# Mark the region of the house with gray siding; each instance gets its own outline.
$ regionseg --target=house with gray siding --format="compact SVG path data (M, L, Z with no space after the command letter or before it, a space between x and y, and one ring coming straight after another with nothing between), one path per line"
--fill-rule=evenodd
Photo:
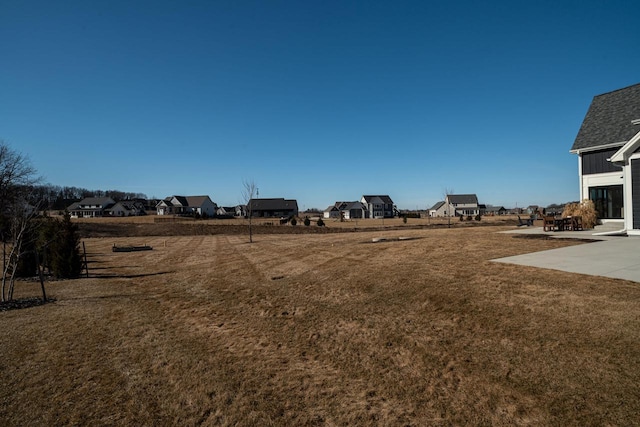
M578 169L580 200L588 199L593 201L601 221L606 222L617 222L629 234L640 234L640 84L631 86L595 96L591 103L572 146L570 152L578 156Z
M394 218L394 207L392 199L387 195L363 195L360 201L366 208L366 218Z
M359 201L339 201L325 209L323 216L328 219L331 218L341 218L347 220L368 218L368 209L366 205Z
M446 196L444 201L441 201L435 204L429 211L431 217L462 216L476 216L480 214L484 214L484 205L479 205L477 196L474 194L463 194L455 195L451 194Z
M446 201L440 201L435 204L429 209L429 216L432 217L444 217L448 215L448 214L447 210L448 206L445 202Z
M170 196L161 201L156 205L157 215L185 215L185 216L198 214L202 216L211 217L216 214L217 206L207 195L201 196L185 196L173 195L175 196Z

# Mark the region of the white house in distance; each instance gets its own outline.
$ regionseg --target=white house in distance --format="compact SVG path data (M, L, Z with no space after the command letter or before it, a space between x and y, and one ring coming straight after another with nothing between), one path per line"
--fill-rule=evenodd
M212 217L216 214L217 206L207 195L201 196L183 196L173 195L162 200L156 205L157 215L193 215L198 214L202 216Z
M578 155L578 165L580 198L593 200L600 220L604 222L619 222L621 228L629 234L640 235L640 83L624 88L595 96L586 114L570 152Z
M437 202L434 206L429 209L429 216L434 217L461 216L476 216L481 213L481 205L479 205L477 195L473 194L462 194L460 195L447 195L444 201Z
M323 217L326 219L334 218L338 219L341 218L346 220L355 219L364 219L368 213L367 208L364 204L358 201L339 201L328 207L323 213Z
M137 216L146 215L144 207L142 203L134 201L122 201L116 203L111 207L107 209L108 214L112 216L120 217L133 216Z
M87 218L100 217L109 215L108 209L115 205L116 203L111 197L89 197L81 200L70 205L67 209L72 217L83 218Z

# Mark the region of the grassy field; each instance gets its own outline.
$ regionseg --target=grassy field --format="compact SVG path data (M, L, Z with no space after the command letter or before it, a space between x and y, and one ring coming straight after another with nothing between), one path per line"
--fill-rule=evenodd
M252 245L239 234L87 238L90 278L47 283L55 303L0 313L0 425L234 425L243 426L426 425L635 425L640 418L640 285L632 282L491 262L495 258L575 244L571 241L524 239L497 233L507 226L401 229L319 234L259 234ZM150 244L152 252L111 253L112 244ZM17 285L17 297L38 295L38 284L28 282ZM371 243L381 236L386 242Z

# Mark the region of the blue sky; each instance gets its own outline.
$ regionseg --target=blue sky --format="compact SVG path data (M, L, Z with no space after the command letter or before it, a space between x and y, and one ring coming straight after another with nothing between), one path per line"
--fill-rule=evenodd
M204 1L59 1L0 0L0 138L27 156L47 182L58 185L140 192L156 197L207 194L221 206L240 203L244 180L254 180L262 197L297 198L300 209L325 208L337 200L357 200L364 194L389 194L400 209L425 209L441 199L446 190L477 194L481 203L510 207L573 201L578 198L577 157L568 153L593 96L640 82L640 31L637 24L640 4L634 1Z

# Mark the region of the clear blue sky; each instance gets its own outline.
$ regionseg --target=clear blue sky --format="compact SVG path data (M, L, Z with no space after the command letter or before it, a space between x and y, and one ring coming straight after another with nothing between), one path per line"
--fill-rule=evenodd
M477 194L481 203L510 207L578 200L577 157L568 153L593 96L640 82L640 3L634 1L198 1L56 1L0 0L0 139L26 155L49 184L138 192L157 197L207 194L221 206L240 203L243 180L254 180L262 197L297 198L300 209L325 208L337 200L357 200L364 194L389 194L400 209L424 209L441 200L446 189Z

